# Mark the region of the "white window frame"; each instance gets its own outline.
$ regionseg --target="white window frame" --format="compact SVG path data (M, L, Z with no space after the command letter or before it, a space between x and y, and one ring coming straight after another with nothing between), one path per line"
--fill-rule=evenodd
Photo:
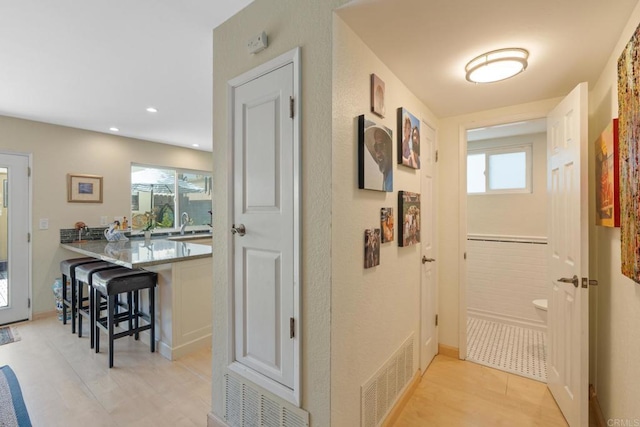
M470 196L504 194L515 194L532 193L532 172L533 154L532 143L518 145L468 149L467 152L467 160L470 155L485 154L485 191L482 192L466 193ZM524 152L526 157L525 162L526 169L525 173L526 183L524 188L506 189L491 189L489 184L490 168L490 156L495 155L515 153L519 153Z

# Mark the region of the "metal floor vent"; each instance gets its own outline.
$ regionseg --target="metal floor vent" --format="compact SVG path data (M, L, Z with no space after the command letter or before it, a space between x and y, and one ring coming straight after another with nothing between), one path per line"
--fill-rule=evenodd
M225 376L225 420L230 427L309 427L309 413L264 391L258 386L229 371Z
M381 425L392 408L411 380L414 374L414 338L413 333L375 374L361 387L361 427L376 427Z

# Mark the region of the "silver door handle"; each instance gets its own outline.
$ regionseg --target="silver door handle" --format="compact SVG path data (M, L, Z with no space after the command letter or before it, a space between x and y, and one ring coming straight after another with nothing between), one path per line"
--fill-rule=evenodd
M573 278L561 278L556 280L563 283L572 283L576 289L579 285L579 278L575 275L574 274Z
M428 262L434 262L437 261L433 258L428 258L425 256L423 256L422 259L422 263L424 264Z
M245 235L246 233L246 229L244 225L245 224L239 224L237 227L234 223L231 229L232 234L237 234L241 237Z

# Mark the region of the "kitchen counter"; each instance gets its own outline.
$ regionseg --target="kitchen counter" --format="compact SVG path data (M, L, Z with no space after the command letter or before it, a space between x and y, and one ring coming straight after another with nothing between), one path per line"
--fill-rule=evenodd
M134 238L126 241L109 242L105 240L91 240L81 243L61 243L62 248L129 268L138 268L210 257L212 256L212 247L207 245L192 243L187 240L178 241L165 238L156 238L146 241L142 238L138 239Z

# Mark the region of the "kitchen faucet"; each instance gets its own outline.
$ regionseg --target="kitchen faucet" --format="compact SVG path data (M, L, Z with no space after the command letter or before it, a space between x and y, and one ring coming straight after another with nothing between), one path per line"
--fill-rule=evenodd
M181 221L180 234L183 235L185 234L185 229L190 220L189 215L187 212L183 212L181 215Z

